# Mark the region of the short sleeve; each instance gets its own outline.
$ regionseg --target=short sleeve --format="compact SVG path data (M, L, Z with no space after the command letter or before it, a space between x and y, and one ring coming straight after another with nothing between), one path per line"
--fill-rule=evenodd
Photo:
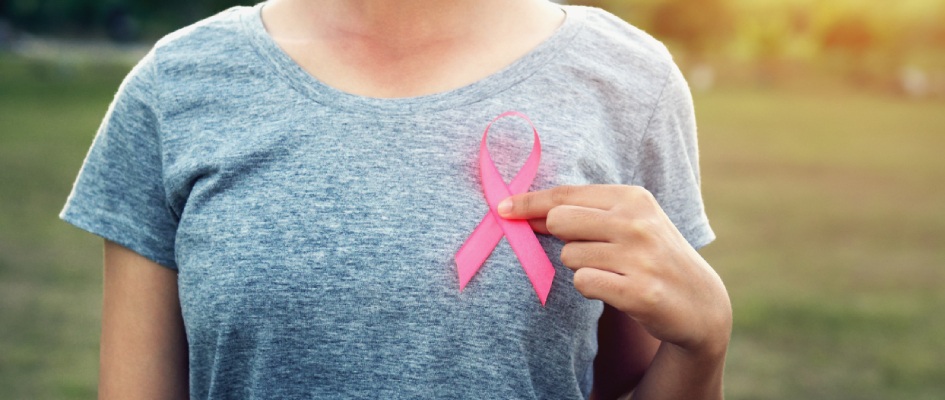
M716 238L709 224L701 194L697 132L692 98L688 85L677 67L672 65L660 95L646 128L639 152L638 169L632 183L646 188L653 194L663 209L690 244L697 249L706 245Z
M169 207L163 182L161 144L153 85L155 65L153 51L139 62L123 81L99 128L60 216L63 220L91 233L122 245L163 266L176 270L174 247L177 219Z

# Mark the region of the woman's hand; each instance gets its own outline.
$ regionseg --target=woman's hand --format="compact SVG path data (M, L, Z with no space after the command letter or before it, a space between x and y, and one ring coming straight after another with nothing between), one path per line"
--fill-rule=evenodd
M562 186L547 190L515 195L500 203L498 210L502 217L512 219L528 219L533 228L540 233L549 233L567 242L561 252L561 262L575 271L574 282L576 289L586 297L601 300L625 313L638 322L654 337L677 346L681 354L703 361L723 360L730 336L732 315L730 300L719 276L678 231L650 193L642 187L619 185L588 185L584 186Z

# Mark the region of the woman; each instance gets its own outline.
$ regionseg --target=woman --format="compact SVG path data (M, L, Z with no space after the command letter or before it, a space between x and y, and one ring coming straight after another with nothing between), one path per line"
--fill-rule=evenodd
M721 279L695 250L713 240L700 197L694 120L687 86L664 48L652 38L599 9L560 6L540 0L320 0L273 0L255 7L234 8L163 38L126 78L101 127L61 217L106 239L100 394L101 398L586 398L612 398L631 392L638 399L721 397L722 372L731 324L731 307ZM506 221L527 220L552 264L551 290L539 301L513 249L502 240L461 292L454 256L488 211L476 165L486 124L511 109L528 116L541 139L541 161L529 193L515 194L494 208ZM520 118L498 119L487 134L494 162L507 178L514 175L532 146L530 128Z

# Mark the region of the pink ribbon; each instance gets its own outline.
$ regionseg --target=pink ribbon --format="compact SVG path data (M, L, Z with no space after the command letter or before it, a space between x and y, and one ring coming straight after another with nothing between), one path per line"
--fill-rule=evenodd
M526 220L512 220L501 218L496 210L499 202L512 195L526 192L531 185L538 171L541 149L538 133L532 122L523 114L511 110L500 115L487 125L481 143L479 158L481 179L484 195L490 209L456 254L457 270L462 291L504 236L518 258L543 306L551 289L555 272L554 268L530 226ZM532 151L524 164L508 186L495 165L487 148L487 139L489 130L493 123L506 116L516 116L524 119L532 126L534 138Z

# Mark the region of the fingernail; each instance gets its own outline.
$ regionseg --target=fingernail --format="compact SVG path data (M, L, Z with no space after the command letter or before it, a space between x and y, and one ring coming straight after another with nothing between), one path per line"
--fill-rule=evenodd
M502 201L498 204L497 209L500 215L504 216L510 214L513 207L513 204L511 200L507 198Z

